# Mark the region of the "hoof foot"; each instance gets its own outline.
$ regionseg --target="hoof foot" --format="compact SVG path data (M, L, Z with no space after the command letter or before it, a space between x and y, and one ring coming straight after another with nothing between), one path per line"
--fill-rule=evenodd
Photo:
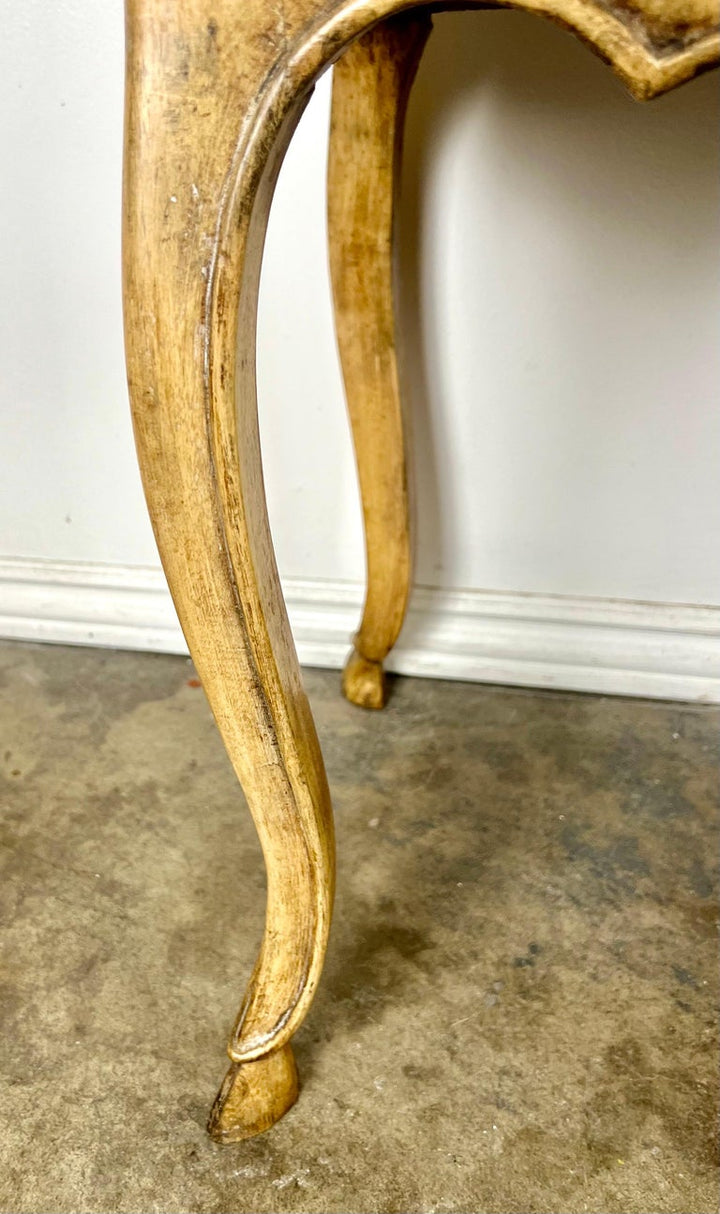
M266 1131L295 1103L298 1095L298 1075L292 1050L289 1044L272 1053L251 1061L231 1064L211 1111L207 1128L211 1138L220 1143L238 1142Z
M367 660L354 650L348 660L343 673L342 685L344 694L349 701L361 707L369 709L380 709L384 707L387 697L385 677L382 663Z

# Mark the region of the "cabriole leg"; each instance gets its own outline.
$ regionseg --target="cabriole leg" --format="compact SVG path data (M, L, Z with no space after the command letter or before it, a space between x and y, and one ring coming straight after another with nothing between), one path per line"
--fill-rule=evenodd
M367 560L367 590L362 620L343 678L343 690L350 700L366 708L383 708L386 696L382 663L398 636L406 613L412 566L408 457L404 429L394 296L394 219L405 114L410 89L431 25L430 15L420 10L384 21L352 44L335 66L328 173L328 226L336 328L358 469L363 510Z
M260 953L228 1047L232 1064L212 1112L209 1130L220 1141L234 1141L267 1129L296 1100L297 1078L289 1040L308 1010L321 972L331 915L334 875L332 814L323 764L290 633L269 534L259 448L255 380L255 325L262 244L276 173L301 107L279 98L271 72L292 29L264 4L214 0L211 12L204 0L128 0L125 179L124 186L124 294L128 375L137 446L147 500L164 568L188 644L233 766L240 779L260 837L267 869L266 929Z

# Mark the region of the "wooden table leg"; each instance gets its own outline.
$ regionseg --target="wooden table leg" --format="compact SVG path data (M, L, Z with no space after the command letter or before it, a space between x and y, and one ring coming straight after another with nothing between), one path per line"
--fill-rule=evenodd
M147 499L163 564L188 644L231 760L243 786L262 844L268 876L266 932L229 1047L232 1064L210 1117L209 1132L220 1141L232 1141L266 1130L297 1098L297 1078L289 1040L308 1010L320 975L330 922L334 877L333 819L323 764L287 620L268 527L258 438L255 375L255 324L262 243L276 172L302 106L299 102L270 104L267 84L277 53L266 5L214 0L211 12L204 0L128 0L125 180L124 185L124 291L128 376L138 452ZM254 140L243 142L243 133L254 120Z
M432 23L427 11L416 10L382 22L353 43L334 67L331 130L328 169L328 217L330 258L337 335L360 482L367 552L367 591L362 621L344 674L343 688L348 699L366 708L382 708L386 697L382 663L399 635L407 607L412 567L408 456L404 432L394 299L394 219L405 114L410 88Z

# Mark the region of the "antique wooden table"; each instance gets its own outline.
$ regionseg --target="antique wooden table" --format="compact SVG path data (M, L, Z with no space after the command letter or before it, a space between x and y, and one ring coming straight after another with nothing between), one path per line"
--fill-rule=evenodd
M233 1141L266 1130L297 1098L297 1077L290 1040L306 1014L320 977L331 915L335 873L332 813L323 764L290 633L268 527L258 436L255 375L256 314L262 246L275 181L288 142L317 77L335 61L329 181L330 245L337 328L363 498L368 564L365 612L344 677L345 693L358 704L378 708L384 703L382 662L399 634L408 595L410 564L407 482L395 341L392 284L393 201L407 93L430 26L430 8L388 0L127 0L126 137L124 195L124 294L128 377L141 472L161 557L190 651L257 826L268 870L265 937L229 1045L231 1065L211 1113L209 1130L220 1141ZM717 0L520 0L515 6L550 18L574 31L607 61L638 99L653 97L719 62ZM452 0L432 10L492 6Z

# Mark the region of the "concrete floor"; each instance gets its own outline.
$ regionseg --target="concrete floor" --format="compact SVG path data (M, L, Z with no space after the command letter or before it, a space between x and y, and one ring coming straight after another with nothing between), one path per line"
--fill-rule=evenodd
M717 1085L716 1002L717 711L703 707L400 679L384 714L363 713L340 699L337 675L308 670L307 682L326 756L338 824L339 878L335 925L323 983L308 1022L294 1040L304 1086L298 1105L269 1134L245 1144L220 1148L204 1135L206 1114L224 1070L224 1042L252 962L263 922L263 869L253 829L190 665L182 658L8 643L0 646L0 774L3 941L0 1127L0 1206L4 1212L219 1212L593 1212L715 1214L718 1200L714 1145Z

